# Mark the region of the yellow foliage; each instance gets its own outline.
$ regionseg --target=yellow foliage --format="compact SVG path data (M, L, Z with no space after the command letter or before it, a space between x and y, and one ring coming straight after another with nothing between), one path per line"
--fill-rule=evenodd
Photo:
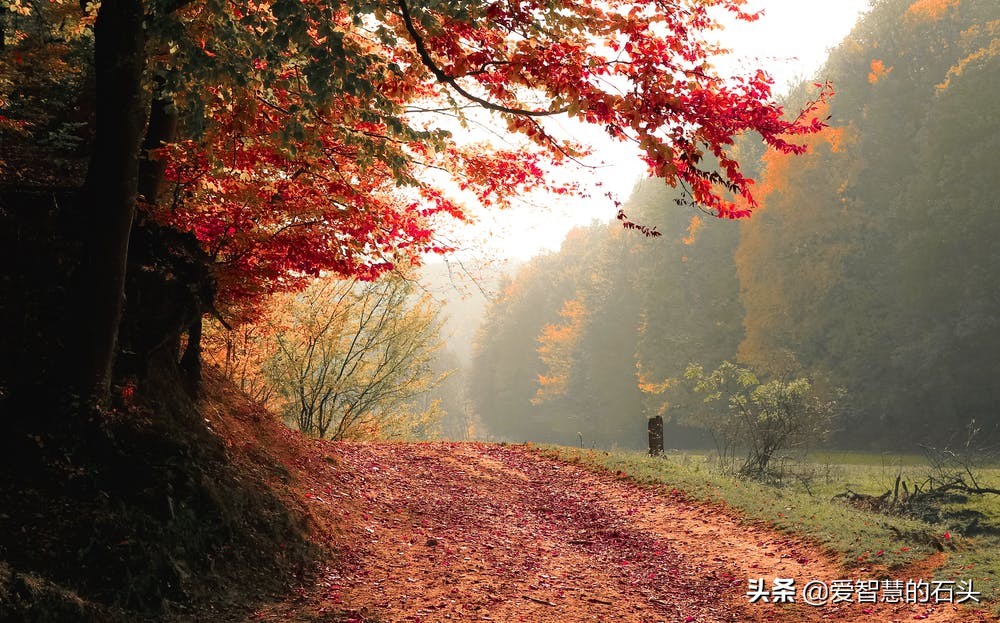
M447 375L432 373L431 362L444 343L440 339L441 320L430 294L415 300L410 281L396 275L372 282L322 277L300 292L279 294L273 298L264 336L271 356L255 361L258 376L263 376L272 391L270 407L281 413L285 420L307 434L334 439L385 437L434 437L443 412L438 405L427 403L429 391L438 386Z
M441 407L440 400L433 400L423 408L415 404L403 405L378 417L363 420L349 430L344 439L364 441L371 440L427 440L439 438L441 434L440 425L445 413Z
M272 327L265 323L256 324L248 323L229 329L214 320L210 320L205 323L202 341L202 352L205 361L215 366L231 381L253 400L267 407L273 407L273 389L270 385L263 370L267 360L274 356L277 350L277 346L273 339Z

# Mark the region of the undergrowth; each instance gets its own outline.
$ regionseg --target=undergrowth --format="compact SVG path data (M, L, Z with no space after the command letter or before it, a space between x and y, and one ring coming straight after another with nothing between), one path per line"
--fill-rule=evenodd
M39 622L242 621L260 605L283 596L304 581L313 562L325 556L311 539L308 517L295 502L295 473L284 466L289 458L279 455L282 429L263 412L239 397L211 371L206 382L207 398L197 402L189 399L169 372L151 382L152 398L128 412L110 416L83 453L62 457L42 456L39 463L0 471L0 593L0 621Z

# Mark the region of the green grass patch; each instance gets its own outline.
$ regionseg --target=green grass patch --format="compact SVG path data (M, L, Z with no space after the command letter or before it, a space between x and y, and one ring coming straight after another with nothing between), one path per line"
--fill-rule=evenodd
M997 606L1000 583L1000 496L958 497L917 517L882 514L858 509L831 498L847 490L877 496L893 488L897 476L908 482L923 482L929 469L921 456L855 453L821 453L781 464L782 479L771 485L725 475L707 455L681 453L652 457L642 453L618 451L607 452L556 446L535 447L541 454L594 469L621 472L636 482L677 488L697 500L724 504L740 512L748 521L762 522L782 531L811 541L838 557L848 567L875 563L898 570L943 548L948 552L947 564L936 572L936 579L973 579L986 600ZM987 483L1000 483L1000 468L988 468L979 474Z
M886 467L899 466L926 466L926 460L924 456L919 454L903 454L848 451L823 451L809 453L808 460L813 463L820 464L847 465L856 465Z

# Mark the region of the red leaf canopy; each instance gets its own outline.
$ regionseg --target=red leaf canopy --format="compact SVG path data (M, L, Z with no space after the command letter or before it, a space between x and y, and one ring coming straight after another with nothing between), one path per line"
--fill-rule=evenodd
M295 287L324 270L371 280L401 261L412 261L422 253L449 251L434 238L434 215L466 218L459 196L471 194L483 205L502 207L522 193L542 189L569 194L577 189L547 182L547 167L585 156L586 148L551 130L546 118L560 114L602 127L612 138L637 144L651 172L672 185L682 185L697 204L720 217L743 218L756 206L748 180L730 152L735 138L751 130L778 152L801 153L796 137L823 129L814 105L790 118L771 98L771 79L761 70L747 76L719 76L709 62L720 52L703 39L722 10L751 21L757 16L743 11L743 0L422 1L329 3L318 0L266 0L261 2L193 3L169 14L155 33L163 55L155 58L167 94L185 114L185 137L157 151L168 162L166 189L149 209L157 220L195 234L217 263L223 304L236 310L271 292ZM504 147L462 144L440 124L466 122L470 107L488 112L509 139ZM829 96L829 85L821 87L817 102Z

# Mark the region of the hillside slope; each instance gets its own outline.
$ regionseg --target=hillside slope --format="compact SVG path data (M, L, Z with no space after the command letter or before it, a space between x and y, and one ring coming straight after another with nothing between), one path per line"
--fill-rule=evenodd
M59 458L40 452L40 465L19 465L0 473L0 621L241 621L262 603L288 595L331 550L327 546L334 533L330 514L309 504L306 492L333 477L335 466L325 446L287 429L270 414L248 400L212 370L207 370L202 399L193 404L168 373L157 380L150 393L158 400L112 416L85 445L90 450Z

